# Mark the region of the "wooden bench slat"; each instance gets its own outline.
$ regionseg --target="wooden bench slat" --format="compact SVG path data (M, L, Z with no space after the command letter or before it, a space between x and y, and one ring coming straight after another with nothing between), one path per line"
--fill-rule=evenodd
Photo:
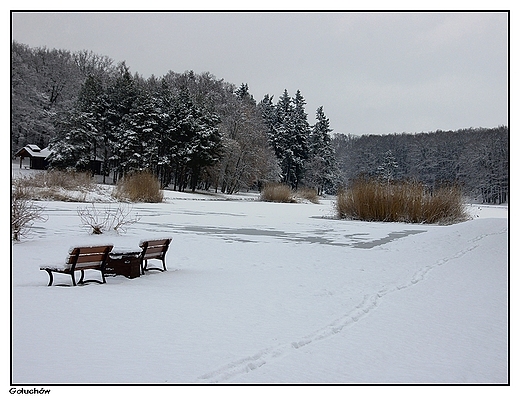
M76 270L83 269L98 269L103 263L102 261L92 262L88 261L90 262L82 263L80 263L76 264L75 268Z
M163 252L168 248L164 246L155 246L153 247L148 247L146 250L146 254L149 255L154 255L159 254Z
M169 244L171 241L171 239L162 239L158 240L153 240L143 241L140 243L140 247L142 247L146 244L148 247L157 246L164 246L165 244Z
M79 255L77 258L76 263L82 263L95 262L99 262L103 261L106 255L106 253L100 254L101 253L97 253L95 254L83 255Z
M110 246L106 245L108 246L93 246L75 247L71 250L70 254L77 254L78 250L83 255L93 254L98 253L105 253Z

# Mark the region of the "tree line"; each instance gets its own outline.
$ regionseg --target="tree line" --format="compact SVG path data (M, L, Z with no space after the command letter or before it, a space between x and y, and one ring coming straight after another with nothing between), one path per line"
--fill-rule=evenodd
M208 72L197 74L192 71L180 73L169 71L165 76L144 78L137 73L132 74L124 61L117 64L111 59L88 51L72 52L56 49L34 48L13 41L11 51L11 155L27 143L52 148L51 167L88 170L93 161L102 161L103 182L115 183L128 172L147 170L157 176L163 185L177 190L212 189L230 194L242 190L261 187L265 182L282 182L295 189L305 186L314 188L320 193L332 193L360 177L376 177L386 180L415 179L432 188L443 183L458 183L471 197L480 197L483 202L501 203L509 199L509 130L507 126L409 134L375 135L352 135L334 134L322 106L315 110L313 123L308 120L305 98L298 89L292 97L286 89L278 98L268 93L257 103L245 82L238 86L215 77Z
M471 128L452 131L438 131L414 134L369 135L357 136L336 134L333 139L333 143L341 174L340 178L345 181L351 181L360 177L380 178L388 182L395 180L417 180L432 189L447 184L460 186L467 196L481 200L481 202L498 204L509 201L509 129L506 125L493 128Z
M104 182L115 182L129 172L147 170L154 173L164 185L178 190L204 188L212 188L228 193L258 186L268 181L283 181L295 188L305 185L322 190L333 186L326 180L322 155L326 153L328 162L334 159L328 119L321 106L317 111L317 124L310 126L304 107L305 101L299 90L292 99L286 90L276 105L272 101L256 103L246 83L238 87L207 73L197 74L192 71L181 73L169 72L164 76L145 79L136 73L132 75L124 62L114 65L110 59L87 52L73 53L42 48L32 49L22 44L12 43L12 152L29 142L49 147L53 153L49 159L52 167L86 170L93 161L102 161ZM297 130L298 139L292 139Z

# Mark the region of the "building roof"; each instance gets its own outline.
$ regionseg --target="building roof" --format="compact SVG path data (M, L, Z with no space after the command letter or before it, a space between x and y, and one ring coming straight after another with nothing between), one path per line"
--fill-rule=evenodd
M33 157L46 158L50 155L51 151L47 148L40 149L37 145L29 144L24 147L18 151L15 155L16 156Z

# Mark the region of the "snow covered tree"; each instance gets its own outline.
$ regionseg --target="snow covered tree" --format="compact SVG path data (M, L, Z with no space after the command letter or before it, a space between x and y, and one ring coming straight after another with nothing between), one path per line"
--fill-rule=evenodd
M106 102L106 96L101 81L98 77L88 76L81 88L73 108L58 121L56 135L48 145L53 152L49 159L52 166L62 168L72 168L83 171L90 169L90 162L97 158L98 152L103 146L103 135L105 126Z
M241 85L235 92L236 95L239 100L246 105L255 106L256 106L256 101L255 101L253 96L249 93L249 89L248 84L246 84L242 83Z
M278 144L277 128L278 120L277 108L273 103L273 96L266 94L262 100L258 105L260 109L262 118L264 123L266 127L266 131L269 142L275 153L278 158L281 158L281 149L280 144Z
M139 144L139 136L132 127L131 113L138 96L138 92L136 84L125 63L123 61L118 67L118 75L114 82L108 88L108 101L109 105L107 113L107 124L109 132L108 141L111 155L110 158L113 168L113 182L116 183L118 179L130 170L131 158L135 149Z
M148 92L141 90L134 103L130 111L128 127L134 140L130 141L131 145L128 149L132 154L127 158L125 166L128 170L137 171L148 170L157 173L158 155L158 144L161 144L160 132L161 124L161 110L157 102L157 98Z
M221 191L229 194L258 185L265 180L277 177L276 159L267 139L266 128L261 115L261 110L248 90L247 84L242 84L240 88L235 91L235 95L229 98L227 109L222 116L221 128L223 132L223 155L218 167L218 178L221 184Z
M472 130L471 134L476 136L472 140L465 145L464 161L461 166L467 191L469 190L484 203L501 204L508 201L509 197L509 128L504 126L500 126L496 128Z
M306 169L305 182L309 187L315 187L320 196L323 192L333 193L336 186L338 175L338 168L336 162L334 148L332 144L330 133L332 132L329 119L325 116L322 105L316 110L316 122L311 129L309 148L310 154Z
M175 101L173 111L174 118L169 138L171 144L170 149L170 156L175 175L175 182L174 187L182 191L189 185L193 191L197 188L203 169L214 164L219 159L221 148L221 136L218 129L220 119L216 114L208 112L196 105L191 99L188 91L184 88Z
M12 153L28 143L46 147L55 134L55 122L62 113L67 112L71 108L84 77L73 62L70 52L63 50L40 48L30 48L25 45L13 42L11 48L11 74L12 78L11 95L11 115Z
M71 169L82 171L88 170L95 135L90 127L90 118L88 114L75 109L70 111L64 119L57 123L56 134L55 138L50 142L49 147L52 152L49 160L52 167Z
M377 174L380 179L386 183L390 183L395 177L396 171L398 167L398 164L391 150L387 150L384 154L381 164L377 168Z
M309 156L309 143L310 129L305 108L306 102L298 89L293 99L294 107L292 125L294 129L289 136L290 148L293 155L292 164L293 162L293 171L294 177L288 181L295 190L300 184L304 177L305 171L305 163Z
M284 90L273 110L268 96L264 97L262 104L262 112L264 120L268 126L268 133L269 141L279 161L281 172L281 181L296 189L303 178L305 167L305 161L308 156L308 142L310 130L305 111L305 101L299 90L297 91L294 99L289 96L287 90Z
M259 106L261 110L263 120L267 128L267 134L269 142L277 158L281 172L280 181L296 189L304 178L306 168L306 163L309 158L310 152L310 128L305 110L305 100L298 89L293 99L285 89L275 106L272 102L272 97L265 95Z

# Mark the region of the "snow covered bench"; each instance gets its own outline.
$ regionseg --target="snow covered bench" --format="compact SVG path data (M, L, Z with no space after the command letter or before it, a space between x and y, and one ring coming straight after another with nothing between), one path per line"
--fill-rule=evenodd
M106 245L102 246L96 246L74 247L69 250L69 254L64 265L44 266L40 267L40 270L45 270L49 275L50 280L48 286L51 286L53 282L53 272L71 275L72 279L72 284L76 287L75 272L77 271L81 271L81 276L78 284L83 284L89 282L106 283L104 273L105 266L110 252L114 245ZM84 281L84 270L98 270L101 274L102 281L91 279L93 280Z
M146 271L153 270L166 271L165 256L172 238L164 238L166 239L148 240L141 241L139 245L142 250L140 260L141 258L141 270L143 275ZM152 267L148 268L148 259L157 259L162 261L162 268Z

